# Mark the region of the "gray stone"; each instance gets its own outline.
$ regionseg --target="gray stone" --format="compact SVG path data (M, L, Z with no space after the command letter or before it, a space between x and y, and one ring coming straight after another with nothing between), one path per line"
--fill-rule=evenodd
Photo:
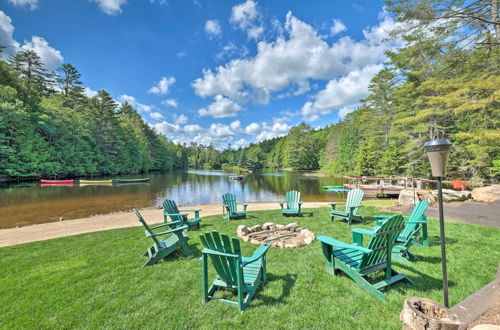
M256 225L254 226L249 228L250 232L253 232L251 233L255 232L262 231L262 226L260 225Z
M443 189L443 202L447 202L464 201L470 198L471 198L471 191L457 191L449 189ZM433 193L436 196L438 196L437 190L434 190Z
M248 235L250 232L250 231L246 225L241 225L237 227L237 235L241 237L242 236Z
M414 200L416 202L420 201L417 193L410 189L404 189L400 191L398 199L398 205L410 205L414 204Z
M275 224L271 222L267 222L263 224L262 227L263 230L272 230L276 228Z

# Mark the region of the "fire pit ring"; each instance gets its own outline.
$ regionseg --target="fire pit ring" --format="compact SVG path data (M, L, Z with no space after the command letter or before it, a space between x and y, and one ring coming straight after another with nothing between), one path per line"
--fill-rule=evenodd
M307 229L301 227L296 223L291 223L286 225L276 224L268 222L261 225L257 225L250 227L243 225L238 226L237 231L237 236L247 242L258 244L268 243L275 247L286 248L293 248L302 247L311 244L316 235Z

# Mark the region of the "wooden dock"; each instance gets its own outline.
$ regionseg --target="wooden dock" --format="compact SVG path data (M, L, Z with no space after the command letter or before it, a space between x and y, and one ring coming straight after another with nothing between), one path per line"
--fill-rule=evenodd
M398 178L392 177L378 177L356 176L344 176L344 178L350 180L350 183L344 184L343 186L349 189L356 189L354 188L362 189L367 197L375 197L381 195L391 196L395 197L399 196L401 190L406 189L415 189L416 192L423 190L431 189L432 184L438 183L436 180L432 180L420 178L408 178L402 177ZM443 181L444 184L452 184L452 181Z

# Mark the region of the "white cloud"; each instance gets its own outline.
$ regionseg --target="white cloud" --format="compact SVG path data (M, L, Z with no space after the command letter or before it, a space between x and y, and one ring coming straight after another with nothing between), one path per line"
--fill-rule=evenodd
M97 95L98 93L98 92L88 87L84 87L83 92L88 98L91 98Z
M221 95L216 95L214 99L216 100L206 108L203 108L198 111L198 115L203 116L209 116L214 118L218 118L235 117L240 110L241 110L241 106L234 102L228 98L224 97Z
M330 34L333 35L331 36L336 35L346 30L347 30L347 28L340 20L334 19L333 18L333 23L330 29Z
M246 2L236 5L232 9L231 17L230 18L230 22L236 25L242 30L247 32L248 38L257 40L263 34L264 30L262 26L256 22L260 16L260 14L257 8L257 3L251 0L247 0Z
M255 141L258 142L286 135L291 127L291 126L288 125L284 123L275 123L270 126L265 122L263 123L262 124L262 131L255 137Z
M164 117L161 113L157 112L152 112L150 115L150 117L158 121L159 121L163 119L164 119Z
M237 140L233 145L235 149L242 147L240 148L244 148L248 146L249 144L250 143L246 140L242 138L242 139Z
M18 51L19 47L19 43L15 40L13 38L14 26L13 26L11 18L4 13L4 12L0 10L0 44L7 48L4 50L3 57L6 58L10 55L14 54Z
M203 97L210 97L221 95L240 103L252 102L265 104L269 101L271 93L285 90L277 97L286 97L305 93L311 88L309 80L338 80L352 72L362 72L366 73L386 60L385 51L402 46L402 40L388 42L384 41L388 33L396 27L396 23L385 13L381 14L379 24L363 30L364 39L357 41L347 36L339 39L330 44L310 25L296 18L289 12L286 17L284 28L285 34L272 42L260 41L257 46L257 53L254 57L246 59L234 59L225 64L212 69L203 70L203 77L196 79L192 84L196 94ZM249 15L238 14L239 20L233 18L233 22L241 22L245 25L248 20L240 17L254 17Z
M176 81L177 80L173 77L162 77L158 84L154 86L149 89L148 93L163 95L167 94L169 91L170 86L172 86Z
M207 20L205 24L205 31L208 35L211 38L220 35L222 31L219 23L217 20Z
M132 107L134 107L144 112L149 112L151 111L153 107L148 105L143 104L138 102L136 98L132 96L125 94L123 94L119 96L119 101L121 102L125 102L129 103Z
M161 101L161 103L167 106L170 106L176 108L178 107L178 102L174 99L169 99Z
M25 41L25 44L20 48L27 50L32 50L36 52L40 57L46 68L50 71L54 70L63 63L64 59L60 51L50 46L47 41L43 38L38 36L32 36L31 41Z
M24 6L29 7L30 10L34 10L36 9L38 4L38 0L8 0L10 3L16 6L22 7Z
M383 68L383 64L377 64L368 66L360 70L352 70L349 74L338 79L330 80L324 89L318 92L314 97L314 102L306 102L303 107L301 112L305 119L312 121L318 120L320 115L325 115L331 113L333 109L338 109L347 107L344 111L344 116L350 105L357 104L359 100L369 95L368 86L374 75Z
M240 4L233 7L230 19L230 23L231 22L237 25L242 29L246 29L248 27L252 25L252 23L259 15L256 2L251 0L247 0L246 2Z
M31 41L25 41L24 45L20 46L19 42L13 39L14 26L10 17L0 10L0 45L7 47L5 48L2 58L7 58L11 55L15 55L20 49L31 50L35 51L40 57L42 62L48 70L54 70L62 63L64 59L60 51L50 46L44 38L37 36L32 36Z
M117 15L122 13L122 11L121 6L125 4L126 4L127 0L95 0L93 1L99 4L99 8L105 13L109 15Z
M255 123L252 123L245 127L245 133L247 134L254 135L258 135L262 130L259 124Z
M160 123L152 124L151 126L155 128L158 132L164 135L172 134L180 132L182 130L180 126L169 123L165 121L163 121Z
M196 124L192 125L187 125L183 127L183 130L187 133L191 134L195 134L200 132L204 130L202 127Z
M188 121L188 117L183 114L177 115L178 114L173 114L173 116L175 124L186 124Z

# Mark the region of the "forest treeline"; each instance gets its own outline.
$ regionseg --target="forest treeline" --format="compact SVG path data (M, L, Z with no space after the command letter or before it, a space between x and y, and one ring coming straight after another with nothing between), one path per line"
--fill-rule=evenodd
M218 152L207 147L195 146L189 153L189 166L227 167L236 166L257 169L264 167L309 170L320 169L324 172L334 174L399 176L415 174L426 177L430 175L429 163L422 147L425 141L436 138L447 138L454 144L450 155L448 177L477 181L498 181L500 174L500 27L498 0L481 0L466 4L455 1L418 0L414 1L395 0L386 2L386 9L397 17L400 27L393 32L391 38L402 38L406 45L397 51L387 53L388 59L384 69L373 78L369 86L370 96L360 102L360 106L341 121L320 130L314 130L307 124L303 123L292 128L287 136L255 144L240 150Z
M118 105L104 89L93 97L86 97L83 92L81 76L71 64L63 64L56 74L47 72L36 53L23 49L7 61L0 61L0 178L12 179L46 176L76 176L130 173L190 167L216 169L238 167L254 170L263 168L317 170L333 174L398 176L407 175L430 176L429 165L422 147L425 141L435 138L447 138L453 143L448 170L448 177L479 181L498 181L500 174L500 40L499 0L478 0L466 4L452 0L391 0L386 2L386 10L396 17L399 27L391 35L392 39L404 40L404 47L388 53L386 67L372 79L369 88L371 94L339 122L318 130L305 123L292 127L287 136L252 144L245 148L218 150L212 146L196 145L176 145L154 131L128 103Z
M46 70L38 54L31 50L21 50L6 61L0 61L0 179L9 180L42 177L68 177L147 172L153 170L166 170L187 167L187 156L184 152L184 148L169 141L144 122L141 116L127 103L117 104L107 91L102 90L92 97L85 96L80 74L76 68L70 64L64 64L54 73Z

